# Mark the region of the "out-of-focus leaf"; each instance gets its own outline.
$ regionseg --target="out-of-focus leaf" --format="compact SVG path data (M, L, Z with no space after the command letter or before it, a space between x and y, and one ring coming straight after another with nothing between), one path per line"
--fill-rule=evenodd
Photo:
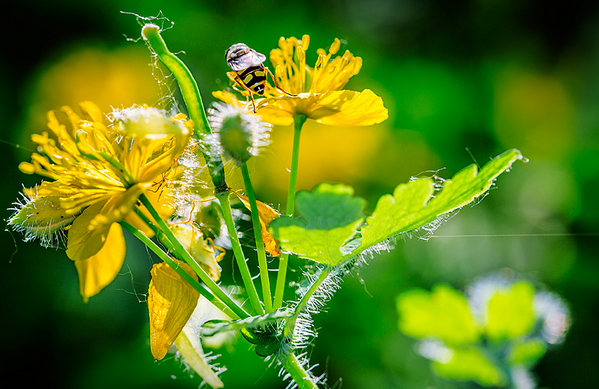
M394 191L393 195L385 195L380 198L373 213L366 221L366 226L361 229L362 237L361 245L352 254L354 255L393 236L421 227L436 220L441 216L458 209L471 202L481 195L485 194L499 175L510 168L515 161L523 158L519 150L513 149L505 152L489 162L478 173L476 165L470 165L459 172L450 180L445 181L442 190L433 197L435 184L432 178L420 178L406 184L399 185Z
M353 197L353 188L345 185L324 183L319 185L310 192L304 190L298 193L296 199L296 208L304 220L282 217L273 221L269 227L283 248L297 254L301 257L311 259L317 262L334 266L344 261L344 252L340 249L349 239L353 237L364 218L362 211L366 202L360 198Z
M467 301L463 295L449 286L440 284L435 286L431 292L421 289L408 290L398 296L396 302L399 315L399 329L408 336L421 339L426 338L436 338L450 345L461 345L468 344L478 341L479 335L468 307Z
M513 283L507 290L500 290L495 293L489 301L488 308L488 319L485 329L488 336L491 340L498 341L520 337L528 333L532 328L534 324L535 318L533 307L533 300L535 292L534 286L525 280Z
M547 350L545 343L539 339L530 339L513 345L509 351L508 360L511 366L524 366L531 369L545 354Z
M446 363L435 361L432 366L436 374L449 379L464 380L473 380L484 386L501 386L506 382L506 378L503 372L477 348L474 347L470 348L452 349L453 355L450 361Z

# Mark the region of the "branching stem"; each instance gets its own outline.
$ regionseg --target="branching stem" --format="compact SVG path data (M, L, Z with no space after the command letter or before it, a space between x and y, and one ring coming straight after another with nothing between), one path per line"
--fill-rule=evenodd
M210 290L191 276L182 268L166 253L161 249L149 238L135 227L125 221L121 221L120 224L129 231L151 250L162 260L174 269L180 276L209 301L219 309L231 317L238 318L237 314L218 298L214 296Z
M213 293L240 318L246 318L250 315L241 307L215 283L181 244L160 216L146 197L143 195L139 198L143 204L148 210L158 225L157 226L165 236L164 241L180 260L184 260L187 264L191 266L195 273L199 276L201 280L206 286Z

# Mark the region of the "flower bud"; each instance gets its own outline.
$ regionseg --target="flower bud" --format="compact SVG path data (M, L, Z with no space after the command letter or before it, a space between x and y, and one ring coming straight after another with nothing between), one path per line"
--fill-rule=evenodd
M234 160L238 165L242 165L253 156L258 155L259 149L269 144L270 129L272 125L261 121L259 116L247 113L236 107L226 104L216 103L209 111L210 115L209 119L212 127L213 133L205 138L210 148L209 153L216 157L221 154Z
M154 139L158 139L175 135L187 135L189 131L188 127L180 121L173 118L168 117L165 111L156 108L144 106L135 106L115 111L109 116L113 124L114 128L129 135Z

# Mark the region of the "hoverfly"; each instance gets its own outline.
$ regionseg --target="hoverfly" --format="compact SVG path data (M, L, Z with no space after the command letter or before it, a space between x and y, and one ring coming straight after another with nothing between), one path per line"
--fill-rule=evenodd
M250 48L245 43L238 43L233 45L226 51L225 56L226 61L233 71L227 73L229 79L240 86L249 93L253 105L254 113L256 109L253 92L263 96L267 78L266 73L268 72L274 83L276 88L289 96L293 96L278 86L275 78L269 68L264 66L263 63L266 59L265 55Z

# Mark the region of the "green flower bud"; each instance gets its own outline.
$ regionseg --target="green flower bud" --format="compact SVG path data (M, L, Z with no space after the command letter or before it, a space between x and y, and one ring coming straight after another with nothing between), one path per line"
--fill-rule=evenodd
M179 117L169 117L165 111L156 108L144 106L133 106L133 107L114 111L110 114L110 118L113 123L114 128L128 135L156 139L162 138L175 135L186 135L190 132L183 119Z
M23 201L14 202L14 213L8 220L8 225L15 231L22 232L25 236L24 241L30 241L39 238L42 246L47 247L55 247L65 236L62 234L65 227L71 224L78 215L69 215L60 205L60 200L58 196L38 197L34 190L25 190L25 194L23 194Z
M207 136L206 140L209 149L208 152L215 158L222 154L226 157L234 160L238 165L242 165L253 156L258 155L260 148L269 144L270 129L272 125L261 121L259 116L245 112L238 108L230 105L219 103L215 103L209 111L210 115L209 119L213 133Z

